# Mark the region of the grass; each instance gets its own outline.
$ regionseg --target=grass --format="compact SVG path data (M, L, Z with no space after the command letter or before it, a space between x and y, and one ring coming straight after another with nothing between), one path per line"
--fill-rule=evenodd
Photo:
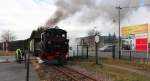
M103 63L116 65L123 66L136 69L139 70L146 71L150 71L150 64L145 63L141 62L139 61L141 60L128 61L130 60L120 60L116 59L114 60L110 58L103 58L99 59L100 60L98 61ZM83 61L86 62L95 62L95 58L93 57L88 58L90 59L85 59L79 58L79 61L80 59L83 63Z
M125 60L118 60L106 59L108 60L104 60L104 63L116 65L125 66L126 67L135 69L143 71L149 71L150 73L150 65L145 63L141 63L140 60L131 61Z
M84 68L91 72L95 72L104 77L110 79L114 81L150 81L150 77L147 77L142 75L127 71L127 70L120 69L106 66L102 64L103 65L99 65L95 64L95 58L90 57L89 59L77 58L79 59L75 58L71 61L72 64L76 64L80 66L82 68ZM125 60L119 60L105 59L103 58L101 62L104 63L115 65L129 67L127 68L137 69L148 71L149 71L150 67L149 69L150 66L145 64L136 64L136 63L134 64L129 61ZM34 60L33 59L32 64L39 77L41 81L46 81L48 79L46 74L43 70L42 66L39 64ZM104 80L107 81L109 80ZM145 69L146 67L146 70Z
M81 59L79 58L77 62L77 64L83 68L84 68L90 71L99 73L99 74L104 76L108 78L110 78L114 81L150 81L150 77L148 77L141 75L135 73L120 69L116 68L114 68L102 65L96 65L95 63L95 59L93 58L89 58L88 60L86 59ZM130 68L144 70L148 71L150 70L149 66L150 67L149 65L143 64L133 64L128 61L124 60L116 60L108 59L104 59L103 58L102 63L113 64L111 65L125 66ZM75 58L74 60L76 60Z
M83 68L85 68L91 71L97 72L101 75L102 74L104 76L106 76L106 78L111 78L115 81L149 81L150 79L150 78L145 77L140 75L134 74L136 73L132 73L122 70L118 69L105 66L95 65L97 64L93 65L95 64L80 63L79 65Z
M0 56L14 56L15 55L15 51L8 51L8 52L0 50Z

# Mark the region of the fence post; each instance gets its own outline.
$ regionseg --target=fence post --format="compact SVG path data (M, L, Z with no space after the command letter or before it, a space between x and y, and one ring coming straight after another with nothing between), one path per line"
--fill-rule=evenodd
M84 56L84 50L83 52L84 48L84 45L82 45L82 59Z
M88 58L88 44L87 46L87 60Z
M131 51L130 49L130 58L129 56L130 60L130 62L132 58Z
M95 44L95 48L96 60L96 64L98 64L98 47L96 42Z
M112 50L112 58L115 59L115 45L113 45Z
M24 60L25 68L27 68L27 61L26 54L27 54L25 50L24 55Z
M78 44L77 46L77 58L78 56Z

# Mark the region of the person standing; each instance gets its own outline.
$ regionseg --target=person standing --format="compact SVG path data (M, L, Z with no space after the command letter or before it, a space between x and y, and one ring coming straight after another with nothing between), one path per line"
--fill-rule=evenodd
M19 63L21 63L23 59L22 53L21 49L17 48L19 49L16 49L16 61Z

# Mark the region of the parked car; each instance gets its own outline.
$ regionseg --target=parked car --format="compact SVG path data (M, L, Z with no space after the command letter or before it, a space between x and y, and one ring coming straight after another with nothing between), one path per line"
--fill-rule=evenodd
M112 45L106 45L104 46L100 48L99 47L99 51L106 52L111 52L112 50Z

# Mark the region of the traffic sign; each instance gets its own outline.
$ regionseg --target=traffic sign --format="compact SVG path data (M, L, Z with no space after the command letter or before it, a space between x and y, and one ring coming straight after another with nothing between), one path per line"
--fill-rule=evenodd
M95 41L97 44L100 40L99 36L97 34L95 37Z

